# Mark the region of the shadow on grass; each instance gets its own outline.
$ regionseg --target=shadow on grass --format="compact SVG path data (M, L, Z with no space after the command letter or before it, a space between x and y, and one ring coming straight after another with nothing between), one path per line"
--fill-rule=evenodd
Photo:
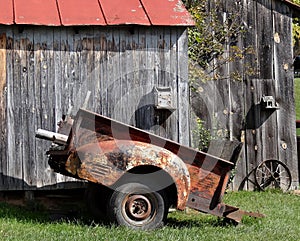
M95 220L84 210L70 211L46 210L41 206L34 205L34 206L27 205L26 207L22 206L18 206L10 204L4 203L0 203L0 222L1 224L1 219L5 222L10 220L16 220L22 222L27 222L41 224L50 224L65 223L77 225L82 226L100 226L106 228L110 228L115 225L111 224L107 221ZM209 226L214 227L234 226L234 224L226 222L226 220L212 216L199 214L199 216L191 213L191 215L179 212L175 215L170 215L167 220L167 227L173 229L177 229L194 228L192 227L200 228Z
M34 203L30 204L30 203L25 206L15 205L4 203L0 203L0 223L12 220L16 220L22 222L27 222L39 224L52 224L63 223L72 224L84 227L84 226L93 227L99 226L110 229L116 225L106 220L95 220L85 207L84 203L77 203L77 205L72 208L61 210L51 210L47 209L41 204ZM216 227L228 227L228 228L236 226L237 224L228 220L211 215L202 214L192 210L190 213L181 212L177 211L169 213L166 226L171 229L186 229L193 228Z
M206 218L202 218L200 219L185 217L181 219L170 217L167 221L167 226L171 228L179 229L192 228L214 227L232 227L237 225L236 223L222 218L212 217L207 216Z

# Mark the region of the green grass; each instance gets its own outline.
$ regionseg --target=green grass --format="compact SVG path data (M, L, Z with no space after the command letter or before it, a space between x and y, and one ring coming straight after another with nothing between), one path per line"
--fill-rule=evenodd
M268 216L258 219L247 217L243 218L243 223L237 226L225 224L223 221L214 216L201 214L194 211L184 212L174 212L169 214L168 219L168 225L161 229L147 232L143 231L134 231L127 228L96 224L91 221L82 219L69 221L51 221L48 217L47 213L40 211L38 214L20 207L14 207L0 202L0 240L90 240L121 240L168 240L173 241L190 240L236 240L240 241L247 240L260 240L268 241L283 240L294 241L299 240L300 230L300 197L292 194L284 194L278 191L266 192L243 192L232 192L225 195L225 203L237 206L245 210L261 212Z

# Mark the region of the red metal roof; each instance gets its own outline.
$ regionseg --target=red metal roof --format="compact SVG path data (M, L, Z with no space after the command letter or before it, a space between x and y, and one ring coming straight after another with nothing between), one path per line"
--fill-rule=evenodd
M13 8L13 4L12 0L1 0L1 2L0 7L1 5L0 12L0 24L12 24L14 23Z
M143 4L152 24L155 25L193 25L193 22L191 21L191 17L190 15L185 8L181 0L142 0Z
M27 1L21 0L14 0L14 22L17 24L23 24L46 25L58 25L60 24L60 20L57 7L56 1L26 0Z
M106 23L99 4L98 0L57 0L58 4L58 6L61 18L61 24L66 26L69 25L105 25Z
M150 22L142 5L140 1L138 0L101 0L100 2L108 25L131 24L150 25Z
M192 26L194 23L190 15L183 5L181 0L0 0L0 24L20 24L41 25L54 26L87 25L127 25L131 24L142 25L155 25L178 26Z

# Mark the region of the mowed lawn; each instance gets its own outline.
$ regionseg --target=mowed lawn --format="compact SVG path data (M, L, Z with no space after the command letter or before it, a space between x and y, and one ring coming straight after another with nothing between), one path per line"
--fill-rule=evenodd
M237 226L224 223L223 220L214 216L202 214L191 210L187 212L174 212L169 214L168 225L161 229L153 231L135 231L128 228L97 224L87 218L72 218L71 220L57 221L51 221L48 216L47 212L40 211L38 212L31 211L25 208L10 206L0 202L0 240L75 240L104 240L111 241L136 240L140 241L145 240L161 240L178 241L186 240L190 241L197 240L213 241L218 240L236 240L241 241L245 240L284 241L298 241L300 236L300 196L277 191L259 192L230 192L224 196L227 204L238 206L244 210L253 211L258 211L265 214L266 217L257 219L249 217L243 218L243 223Z

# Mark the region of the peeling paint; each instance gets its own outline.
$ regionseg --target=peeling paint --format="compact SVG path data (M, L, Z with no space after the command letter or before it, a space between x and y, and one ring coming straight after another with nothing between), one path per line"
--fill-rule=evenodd
M50 157L49 164L56 171L63 174L111 187L119 180L123 180L122 177L140 181L149 180L157 190L162 190L175 183L177 191L177 208L181 210L188 206L197 210L213 214L219 216L226 216L238 219L245 213L236 208L230 207L222 203L222 200L232 167L235 166L231 162L217 158L208 154L187 148L175 143L165 140L166 148L154 144L163 142L161 138L134 128L121 123L114 122L110 119L91 112L80 110L77 115L70 132L69 143L65 150L57 150L49 151ZM144 167L142 173L131 171L140 167ZM165 178L165 173L169 174L171 178ZM113 133L117 135L120 139L115 139ZM117 129L113 131L111 129L113 125ZM125 128L128 133L121 133ZM148 138L153 142L149 143ZM147 172L148 167L151 171ZM64 129L62 124L61 129Z

